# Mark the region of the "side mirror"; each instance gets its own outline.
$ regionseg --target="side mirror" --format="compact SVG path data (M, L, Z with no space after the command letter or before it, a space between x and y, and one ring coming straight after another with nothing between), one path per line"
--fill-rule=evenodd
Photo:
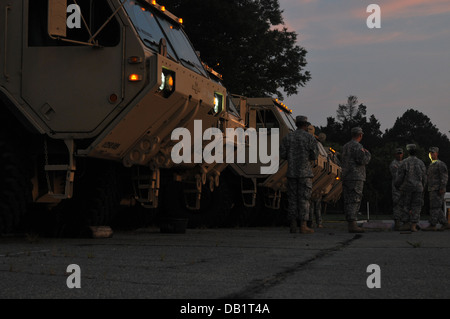
M48 0L48 34L52 37L67 37L66 20L67 22L67 0Z

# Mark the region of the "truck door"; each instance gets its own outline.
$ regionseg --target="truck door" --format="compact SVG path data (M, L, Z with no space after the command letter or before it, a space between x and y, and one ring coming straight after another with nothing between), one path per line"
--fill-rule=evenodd
M30 0L24 10L24 32L22 60L22 96L37 117L47 125L48 132L70 134L74 137L93 137L108 117L116 110L123 96L123 34L118 15L114 17L98 35L96 39L98 47L85 44L113 13L108 0L76 0L79 10L74 5L73 0L62 1ZM66 2L68 7L66 38L72 40L71 42L56 39L49 36L48 29L49 6Z

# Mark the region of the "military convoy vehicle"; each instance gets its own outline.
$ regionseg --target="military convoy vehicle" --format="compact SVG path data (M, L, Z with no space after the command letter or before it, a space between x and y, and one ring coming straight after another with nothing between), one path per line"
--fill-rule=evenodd
M287 189L287 161L280 159L278 171L271 174L260 174L261 166L266 165L260 161L253 163L246 159L245 163L233 163L229 165L241 179L241 191L242 201L245 207L250 208L257 206L259 198L266 208L270 208L273 214L280 214L281 204L282 195ZM292 112L284 103L270 97L258 98L235 97L234 101L241 113L242 118L244 118L246 127L255 128L258 132L262 128L277 128L279 132L279 146L284 137L296 128L295 121L291 114ZM342 192L341 167L333 149L326 149L322 143L324 139L314 134L314 127L310 126L310 133L314 135L318 141L319 153L318 160L313 163L313 170L314 176L313 181L312 200L335 204L340 198ZM257 221L259 212L255 212L250 218Z
M41 211L50 216L56 215L60 227L77 228L84 225L107 225L123 205L157 209L163 214L178 213L180 201L188 211L199 211L203 201L203 212L212 218L217 218L211 211L218 210L228 213L241 199L245 207L255 207L259 188L268 207L279 210L281 194L285 189L286 162L281 161L278 171L261 174L261 168L266 163L238 162L187 161L174 163L171 153L178 141L173 139L173 131L178 128L187 129L193 137L201 120L201 130L216 128L225 133L228 127L246 129L279 128L279 139L295 128L290 112L282 103L272 99L232 98L223 86L218 75L202 63L182 27L182 21L155 1L133 0L28 0L12 1L0 0L0 25L4 27L0 34L0 233L12 232L19 227L25 215ZM339 166L330 152L321 147L321 154L315 166L313 195L325 201L335 201L340 195ZM228 186L239 179L239 198L230 198L231 191L221 184L224 179L229 181ZM193 159L206 148L208 141L204 141L198 149L192 149L189 156ZM222 134L224 153L229 142ZM232 141L236 157L239 142Z
M202 186L208 182L212 185L217 184L223 165L211 163L172 163L170 152L175 142L170 137L175 128L186 128L193 132L194 119L201 119L204 127L218 126L220 118L223 125L233 121L226 111L226 90L219 82L211 79L182 28L182 21L154 1L126 0L29 0L11 1L1 0L0 31L0 197L0 233L11 231L18 225L30 206L63 207L91 225L105 225L118 207L126 185L131 185L132 199L147 207L157 207L160 189L165 180L182 182L186 187L186 192L199 199Z

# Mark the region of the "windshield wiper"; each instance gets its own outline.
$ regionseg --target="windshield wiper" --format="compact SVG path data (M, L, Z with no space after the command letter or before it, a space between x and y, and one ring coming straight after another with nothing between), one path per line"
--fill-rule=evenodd
M185 63L197 69L200 73L204 75L205 73L204 69L199 68L196 64L189 60L183 59L185 58L180 58L180 60L183 64Z
M159 45L156 41L147 39L148 38L144 38L143 41L151 45L158 47Z
M150 40L146 38L143 38L143 41L159 49L160 46L159 43L154 40ZM172 56L168 51L167 53L167 57L176 62L177 62L176 58Z

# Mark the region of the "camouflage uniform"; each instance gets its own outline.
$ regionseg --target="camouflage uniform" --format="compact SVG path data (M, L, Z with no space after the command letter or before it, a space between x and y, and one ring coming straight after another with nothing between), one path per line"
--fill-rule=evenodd
M402 220L409 221L412 223L419 223L421 209L423 205L423 196L424 186L426 182L426 168L424 162L413 155L411 155L401 162L395 183L395 187L400 190L400 199L399 204L402 211Z
M395 159L390 163L389 168L392 179L392 192L393 212L393 216L394 220L396 220L400 221L402 216L402 212L401 208L399 204L400 196L400 191L394 186L395 182L401 162L396 159Z
M446 214L443 209L445 192L441 194L439 190L445 190L447 185L448 177L448 171L447 167L445 163L439 160L435 160L429 165L427 172L427 177L428 187L430 206L430 224L434 226L439 223L445 226L448 222L446 218Z
M322 204L322 198L320 197L316 199L311 199L310 206L310 212L309 219L311 223L315 220L317 226L322 225L323 219L322 221L322 216L321 211L322 207L321 202Z
M282 141L280 148L280 158L288 160L288 170L286 175L288 180L287 186L288 206L288 215L290 221L300 219L306 221L309 219L309 209L312 190L312 182L313 174L311 165L311 161L317 160L318 156L318 148L316 139L309 133L300 128L295 131L288 134Z
M366 178L366 173L365 166L370 162L371 156L370 152L364 149L360 143L353 139L344 145L342 153L342 176L343 186L344 210L347 221L352 222L357 220L357 216L360 206L363 194L363 189Z

